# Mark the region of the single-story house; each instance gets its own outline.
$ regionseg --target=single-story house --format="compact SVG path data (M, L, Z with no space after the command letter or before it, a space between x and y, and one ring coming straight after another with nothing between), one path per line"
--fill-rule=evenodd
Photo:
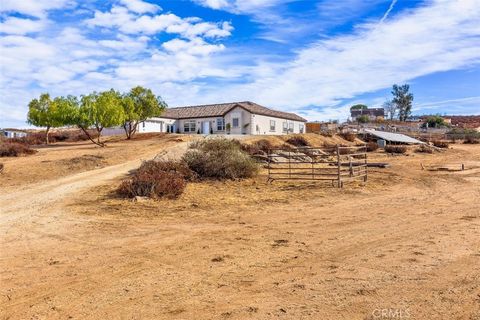
M161 116L157 117L151 118L139 124L138 132L164 132L194 134L198 133L203 134L237 134L260 135L278 135L290 133L305 133L305 124L307 120L295 114L291 113L273 110L249 101L239 102L205 105L171 108L167 108Z
M15 129L0 129L0 135L6 138L22 138L27 136L27 132L23 130Z

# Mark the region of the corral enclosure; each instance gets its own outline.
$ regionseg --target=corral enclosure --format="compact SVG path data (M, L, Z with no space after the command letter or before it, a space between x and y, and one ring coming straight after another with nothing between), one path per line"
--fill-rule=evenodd
M367 182L367 149L366 145L356 146L341 146L337 145L332 147L308 147L288 148L282 147L270 149L267 157L268 181L281 180L302 180L325 181L331 181L332 184L342 188L344 182L351 180L360 179Z

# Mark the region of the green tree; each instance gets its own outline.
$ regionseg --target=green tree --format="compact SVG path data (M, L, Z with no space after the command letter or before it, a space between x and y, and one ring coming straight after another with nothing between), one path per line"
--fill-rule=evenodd
M397 106L399 114L399 121L405 121L409 117L411 113L412 103L414 98L413 94L409 92L409 86L410 85L406 84L399 86L395 84L391 92L393 96L392 102Z
M61 96L54 99L54 102L57 109L58 115L58 120L64 125L75 125L75 120L77 116L78 112L79 102L76 96L70 95L66 97Z
M356 118L356 120L360 123L368 123L370 120L369 116L365 115L362 115Z
M368 109L368 106L367 106L363 104L355 104L357 105L353 105L350 109L351 110L364 110Z
M49 93L45 93L40 95L39 99L34 99L30 101L29 105L29 109L27 118L27 122L35 126L42 127L46 127L46 144L49 144L49 132L51 128L55 127L59 127L64 125L61 115L55 102L51 100Z
M124 110L122 107L122 95L116 91L112 89L111 90L98 93L94 92L90 94L81 97L79 106L73 122L83 131L92 142L104 148L105 144L101 140L101 133L105 127L110 127L119 126L123 124L125 120L125 115ZM88 129L93 127L97 132L97 141L93 139L88 131Z
M144 121L151 117L160 116L167 106L167 105L160 96L155 96L151 90L140 86L138 86L131 89L129 93L123 96L122 103L125 115L125 120L123 124L127 139L131 139L137 131L139 123Z
M426 120L424 124L424 127L435 128L445 126L445 123L444 118L439 115L435 115L433 116L429 116Z

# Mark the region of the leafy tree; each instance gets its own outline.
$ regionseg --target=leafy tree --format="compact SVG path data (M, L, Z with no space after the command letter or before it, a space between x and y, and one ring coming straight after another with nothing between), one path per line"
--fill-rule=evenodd
M105 143L101 142L101 136L102 130L106 127L112 127L122 125L125 120L125 113L122 107L122 97L120 93L112 89L111 90L99 93L94 92L88 95L85 95L81 97L78 111L74 118L74 122L87 136L92 142L104 148ZM91 136L87 130L92 127L97 131L97 140L95 141Z
M390 120L393 120L395 117L398 109L396 104L391 100L389 100L387 99L383 104L382 106L386 111L389 114Z
M360 123L368 123L370 119L369 116L365 115L362 115L356 118L356 120Z
M363 104L355 104L357 105L353 105L350 109L351 110L364 110L368 109L368 106L367 106Z
M424 127L427 127L434 128L445 126L445 123L444 118L443 118L439 115L435 115L433 116L429 116L424 124Z
M137 130L139 123L145 121L148 117L159 116L164 111L167 105L159 96L155 96L151 90L138 86L133 88L132 88L128 94L123 96L121 104L122 104L125 115L125 120L123 126L128 140L132 138Z
M46 144L49 144L49 132L52 127L59 127L63 125L62 116L58 109L57 104L51 100L49 93L45 93L40 95L39 99L34 99L30 101L29 105L29 110L27 118L27 122L32 125L42 127L46 127Z
M405 84L400 86L396 85L393 85L392 93L393 97L392 102L397 106L399 114L399 121L405 121L409 117L411 113L412 103L414 98L413 94L409 92L409 85Z
M54 102L56 106L58 114L58 120L64 125L75 125L75 121L77 116L79 105L78 97L70 95L66 97L61 96L54 99Z

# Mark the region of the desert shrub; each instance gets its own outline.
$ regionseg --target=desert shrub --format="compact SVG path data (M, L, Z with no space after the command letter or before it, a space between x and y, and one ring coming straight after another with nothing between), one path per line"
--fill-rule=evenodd
M165 172L176 173L180 174L185 180L190 181L196 181L197 176L188 166L185 162L181 161L171 161L165 160L167 161L144 161L141 166L136 170L141 173L154 174L161 171Z
M121 196L131 198L138 196L150 197L155 199L160 198L168 198L172 199L176 198L182 194L186 186L185 171L184 165L173 162L164 162L146 161L138 168L129 179L123 181L117 190L117 193Z
M429 154L433 153L434 150L432 148L425 144L420 145L416 150L415 148L415 152L422 153L429 153Z
M242 150L251 155L263 155L267 154L269 150L273 148L273 146L269 141L265 139L261 139L250 144L242 144L241 147Z
M370 143L369 141L366 145L367 152L372 152L378 149L379 147L377 143L372 141Z
M36 150L30 148L28 144L24 143L15 142L9 141L2 141L0 144L0 157L16 157L22 155L28 155L33 154L37 152Z
M447 148L449 147L449 143L446 141L438 140L434 140L433 143L434 146L440 148Z
M89 140L88 136L81 130L64 130L60 131L49 132L49 143L62 142L73 142L84 141ZM10 139L11 141L23 144L34 145L42 145L46 143L45 132L31 132L25 137L20 138ZM89 133L93 140L98 137L96 131L88 130Z
M355 134L351 132L345 132L340 134L342 138L350 142L354 142L356 138L356 134Z
M475 138L471 136L467 136L464 141L464 144L480 144L480 139Z
M285 141L288 143L296 147L306 147L310 145L306 139L304 137L300 136L292 136Z
M225 180L223 179L232 179L252 177L258 171L258 165L247 153L242 150L240 142L223 138L217 138L215 139L208 139L196 142L191 144L189 149L183 157L183 161L187 164L189 168L197 174L201 178Z
M4 168L4 164L0 163L0 173L2 173Z
M406 153L407 149L407 147L403 145L386 145L384 149L385 149L386 152L391 153L395 153L402 154Z

